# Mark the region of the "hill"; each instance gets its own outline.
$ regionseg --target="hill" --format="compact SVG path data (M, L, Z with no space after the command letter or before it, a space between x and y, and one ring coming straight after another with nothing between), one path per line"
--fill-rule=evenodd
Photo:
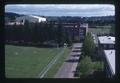
M15 20L16 17L23 16L20 14L9 12L5 12L5 18L7 18L11 20Z

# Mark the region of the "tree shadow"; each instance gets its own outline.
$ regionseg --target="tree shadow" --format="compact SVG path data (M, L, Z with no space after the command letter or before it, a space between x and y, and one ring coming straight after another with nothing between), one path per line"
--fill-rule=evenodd
M104 76L106 76L104 71L94 71L93 73L86 76L80 76L80 78L90 79L88 78L93 79L95 79L93 78L98 79L102 79L107 78ZM77 71L73 71L74 75L74 77L79 77L79 72Z
M67 59L69 60L65 60L65 62L76 63L74 62L79 62L79 59Z
M104 60L100 57L94 56L91 56L92 63L93 62L100 61Z
M74 49L82 49L82 47L74 47Z
M72 52L81 52L81 50L72 50Z
M94 71L93 74L91 74L85 77L88 78L107 78L104 76L106 76L104 71Z
M78 54L74 54L76 55L70 55L73 57L80 57L80 55Z

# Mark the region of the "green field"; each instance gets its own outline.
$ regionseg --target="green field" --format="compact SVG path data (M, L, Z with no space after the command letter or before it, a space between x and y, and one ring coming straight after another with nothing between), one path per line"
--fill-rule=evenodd
M91 32L95 33L96 34L105 33L109 33L110 32L110 28L89 28L88 31Z
M48 65L53 58L63 50L63 48L41 48L31 47L15 46L9 45L5 45L5 74L7 78L36 78L41 71ZM65 48L65 50L63 54L60 58L60 64L58 59L58 61L55 65L54 64L50 70L49 70L47 75L49 76L49 77L54 75L59 68L60 66L64 61L65 57L67 57L68 53L69 53L69 49L67 48ZM61 58L62 57L64 58Z

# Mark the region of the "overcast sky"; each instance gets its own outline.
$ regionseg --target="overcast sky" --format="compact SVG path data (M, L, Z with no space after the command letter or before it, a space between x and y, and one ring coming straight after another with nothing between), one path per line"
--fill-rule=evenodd
M88 16L86 17L95 16L102 16L115 15L115 9L114 5L108 4L18 4L20 5L16 4L12 4L14 5L6 5L5 8L5 12L12 12L22 14L34 14L38 15L51 16L83 16L81 17Z

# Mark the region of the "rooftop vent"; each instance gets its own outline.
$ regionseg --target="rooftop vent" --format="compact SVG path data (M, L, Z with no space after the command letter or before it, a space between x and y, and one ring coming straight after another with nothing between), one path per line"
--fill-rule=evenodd
M109 54L110 56L112 54L112 50Z
M110 37L107 39L112 39Z

